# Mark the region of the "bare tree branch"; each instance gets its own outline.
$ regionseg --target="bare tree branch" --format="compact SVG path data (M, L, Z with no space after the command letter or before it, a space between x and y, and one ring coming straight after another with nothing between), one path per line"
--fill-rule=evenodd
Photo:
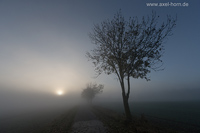
M173 18L168 15L166 22L159 22L159 16L157 16L156 12L152 11L152 14L146 17L143 17L140 22L137 17L130 17L127 22L124 17L121 13L121 11L119 11L112 20L106 20L99 24L94 25L93 32L88 35L92 41L97 47L90 52L87 52L88 59L92 61L95 67L95 70L99 75L103 72L108 75L113 73L117 75L122 89L122 94L124 102L126 114L130 112L129 109L126 109L128 105L128 100L130 92L130 77L135 78L143 78L148 81L150 80L148 75L152 70L157 71L162 69L163 62L162 62L161 58L164 52L164 43L168 37L172 35L172 29L175 27L177 18ZM124 82L124 78L127 79L128 88L126 94Z

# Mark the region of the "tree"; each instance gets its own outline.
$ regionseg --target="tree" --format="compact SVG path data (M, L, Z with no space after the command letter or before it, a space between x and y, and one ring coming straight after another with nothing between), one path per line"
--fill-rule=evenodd
M103 91L104 86L100 84L98 85L95 83L89 83L85 89L83 89L82 94L81 94L83 98L85 98L91 105L92 101L96 95L102 93Z
M161 58L163 54L164 48L163 43L166 41L167 37L172 35L172 30L176 24L176 18L172 18L171 16L167 16L166 22L158 22L159 16L155 15L157 13L152 11L152 14L146 17L142 17L141 21L136 17L130 17L129 20L125 20L124 16L121 13L121 11L119 11L112 20L106 20L99 24L94 24L93 32L88 35L92 41L96 46L91 52L87 52L86 55L88 59L92 61L95 67L95 70L99 76L103 72L108 75L113 73L117 76L121 86L124 108L127 120L131 122L132 118L128 102L131 87L130 86L130 78L138 78L145 79L149 81L148 73L152 70L156 71L161 70L162 62ZM125 88L125 80L127 83L127 88Z

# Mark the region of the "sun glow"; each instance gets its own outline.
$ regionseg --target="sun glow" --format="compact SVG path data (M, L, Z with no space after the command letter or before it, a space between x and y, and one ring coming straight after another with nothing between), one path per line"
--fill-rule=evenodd
M63 95L64 94L63 90L57 90L56 93L58 95Z

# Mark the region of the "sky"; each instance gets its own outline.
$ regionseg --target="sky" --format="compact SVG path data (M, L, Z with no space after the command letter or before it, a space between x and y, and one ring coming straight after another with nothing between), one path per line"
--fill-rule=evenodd
M177 25L173 32L173 36L169 37L165 45L165 52L162 58L164 63L164 71L155 72L153 71L148 75L152 80L148 82L143 79L131 79L131 88L130 101L158 101L196 100L200 100L200 86L199 82L200 76L200 54L199 50L200 34L200 18L199 14L200 8L200 2L196 0L191 1L187 0L177 0L176 3L182 3L186 2L190 5L186 7L169 6L165 7L149 7L146 3L159 2L154 0L142 1L137 0L127 1L118 0L114 1L98 0L100 1L86 0L66 0L42 0L1 0L0 4L0 90L1 100L0 104L5 105L3 101L12 102L22 96L25 99L33 99L40 96L43 97L47 96L50 99L61 99L69 97L76 94L75 98L79 97L86 84L90 82L95 82L99 84L104 84L104 92L97 97L113 101L121 100L121 90L120 85L115 75L107 75L103 74L96 78L93 64L85 57L86 53L94 48L88 35L92 30L93 26L107 19L112 19L115 13L121 9L122 13L126 18L136 16L140 19L143 16L150 15L152 11L156 11L159 16L161 16L159 21L165 21L168 14L174 17L177 15ZM63 96L55 95L58 90L63 90ZM162 0L163 4L172 1Z

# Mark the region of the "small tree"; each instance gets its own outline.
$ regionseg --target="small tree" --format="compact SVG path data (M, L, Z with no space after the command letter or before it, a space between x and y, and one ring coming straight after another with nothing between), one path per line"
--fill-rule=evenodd
M88 102L89 103L90 103L91 105L92 101L96 95L97 94L99 94L103 92L103 90L104 86L100 84L98 85L95 83L89 83L85 89L83 89L82 94L81 94L83 98L85 98Z
M143 78L148 81L150 80L147 75L152 70L158 71L162 65L161 55L162 57L164 49L163 43L168 36L172 35L171 31L175 26L176 20L169 16L167 16L167 21L162 23L158 23L159 15L158 17L154 11L151 16L143 17L140 22L137 17L130 18L127 22L120 12L118 12L112 20L108 20L104 21L100 24L94 25L93 32L89 35L92 41L96 46L96 48L86 54L88 59L92 61L95 67L95 70L99 76L104 71L107 75L114 73L118 77L121 87L124 107L127 121L132 119L128 101L130 93L130 78ZM127 88L125 88L125 79L127 82Z

